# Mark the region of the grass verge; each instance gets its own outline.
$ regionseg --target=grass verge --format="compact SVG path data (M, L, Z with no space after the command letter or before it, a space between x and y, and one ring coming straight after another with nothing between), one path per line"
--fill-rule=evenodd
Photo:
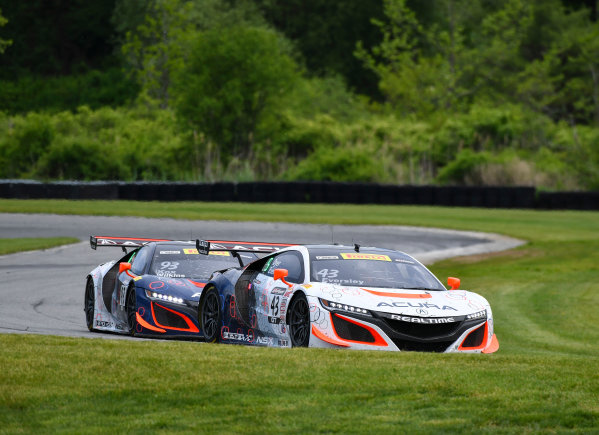
M502 233L530 240L526 246L500 253L452 259L435 264L432 269L439 277L460 276L464 287L479 292L491 301L501 350L494 355L468 355L327 351L315 349L266 349L184 342L95 340L0 334L0 432L187 432L238 433L290 432L511 433L599 433L599 317L596 310L599 305L599 213L437 208L427 207L288 205L157 203L117 203L112 207L131 206L126 213L169 213L170 217L194 219L239 219L297 221L303 216L310 222L345 223L415 224ZM59 204L63 208L90 207L95 203ZM38 202L34 211L27 201L30 212L44 211ZM261 210L268 219L263 219L254 210ZM0 210L5 211L6 203L0 200Z
M79 242L79 239L70 237L57 237L53 238L22 238L0 239L0 255L5 255L25 251L47 249L63 245L75 243Z

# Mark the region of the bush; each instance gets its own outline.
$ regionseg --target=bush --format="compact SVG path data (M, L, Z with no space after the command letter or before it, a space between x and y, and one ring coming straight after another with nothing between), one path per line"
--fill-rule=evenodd
M380 180L382 171L382 167L380 161L376 161L370 151L365 149L343 148L329 148L321 147L302 161L285 176L290 180L303 180L326 181L348 182L352 181L359 182L375 182Z
M0 110L11 114L24 113L31 111L46 111L57 112L66 110L75 111L79 106L86 105L94 109L104 106L114 107L123 105L133 100L139 91L138 86L124 75L120 68L113 68L102 71L92 70L78 75L50 77L27 75L16 81L0 80Z

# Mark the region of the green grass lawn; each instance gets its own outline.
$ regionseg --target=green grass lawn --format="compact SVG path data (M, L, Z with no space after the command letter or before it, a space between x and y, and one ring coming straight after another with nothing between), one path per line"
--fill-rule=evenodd
M0 255L5 255L23 251L46 249L63 245L79 242L79 239L70 237L56 237L52 238L24 238L4 239L0 239Z
M0 335L0 433L61 432L72 433L155 432L270 433L274 432L405 433L599 433L599 213L388 206L154 203L116 202L99 204L91 202L0 201L0 211L82 213L126 206L128 215L165 216L192 219L238 219L343 223L422 225L501 233L529 240L529 244L511 251L442 261L431 268L442 280L449 275L461 277L462 287L482 294L491 302L500 349L493 355L472 355L368 352L309 349L268 349L186 342L97 340L20 335Z

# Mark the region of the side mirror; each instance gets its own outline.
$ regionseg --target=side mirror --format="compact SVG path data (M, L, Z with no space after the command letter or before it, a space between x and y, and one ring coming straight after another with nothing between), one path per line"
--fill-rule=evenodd
M127 271L131 269L131 263L127 263L123 262L119 264L119 274L124 273L122 272Z
M460 285L460 281L461 282L459 278L452 277L448 277L448 284L451 288L451 290L455 290L459 289Z
M285 279L288 275L288 270L286 269L276 269L275 268L273 277L275 281L280 280L289 287L292 287L292 284L289 284Z

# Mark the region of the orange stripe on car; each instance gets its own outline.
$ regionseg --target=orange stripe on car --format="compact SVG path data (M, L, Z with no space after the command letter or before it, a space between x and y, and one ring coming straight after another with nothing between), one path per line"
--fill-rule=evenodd
M487 354L496 352L499 348L499 345L498 340L495 334L494 333L491 339L491 343L481 352Z
M404 298L409 299L425 299L432 298L431 294L427 293L420 293L416 294L410 293L401 293L383 292L365 289L366 288L361 288L361 290L365 291L374 295L386 297Z
M348 342L368 345L387 347L388 345L387 343L376 330L368 325L361 323L357 321L352 318L344 316L338 313L334 313L334 315L344 320L354 324L367 330L370 332L375 340L376 341L372 343L368 342L349 340L344 340ZM336 335L338 336L333 323L332 325Z
M168 308L162 305L152 302L151 304L152 316L154 321L156 325L162 328L173 330L183 331L188 332L199 332L199 330L192 322L188 317L174 310ZM189 328L179 328L162 325L156 320L154 309L154 305L156 305L181 317L185 321Z
M150 330L162 333L163 333L167 332L164 329L153 326L146 322L139 314L140 313L136 313L136 319L139 324L143 327Z
M474 347L467 347L463 346L463 344L468 338L471 334L476 333L481 326L479 326L472 330L464 339L458 348L458 350L479 350L483 349L487 346L488 338L488 322L485 322L484 327L484 338L481 344L481 345Z
M349 347L351 345L338 339L332 338L325 335L323 331L322 331L314 325L312 325L312 333L313 335L321 340L334 345L345 347Z

